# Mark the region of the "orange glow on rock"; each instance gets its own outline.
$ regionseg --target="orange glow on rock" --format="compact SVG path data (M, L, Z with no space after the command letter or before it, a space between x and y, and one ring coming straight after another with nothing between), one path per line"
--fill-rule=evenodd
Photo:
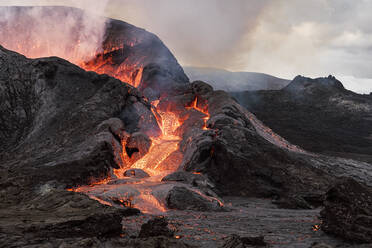
M195 98L189 105L188 104L185 108L189 110L192 109L194 109L206 115L207 116L203 118L204 122L203 130L208 130L207 125L207 121L209 120L210 116L207 108L202 108L198 106L198 98L196 95Z

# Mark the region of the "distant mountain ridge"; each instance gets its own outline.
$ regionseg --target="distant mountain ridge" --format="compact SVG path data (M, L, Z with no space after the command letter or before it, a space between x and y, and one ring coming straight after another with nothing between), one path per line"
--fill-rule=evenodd
M251 111L262 121L274 131L292 143L300 146L310 151L358 159L364 159L372 162L372 95L362 95L345 89L342 83L333 76L313 79L300 76L297 76L290 84L280 90L268 90L237 92L231 93L240 103Z
M213 86L215 90L223 90L228 92L232 92L258 90L277 90L281 89L289 84L290 80L283 79L279 78L266 74L262 73L250 72L232 72L227 70L214 68L190 67L183 67L186 74L187 74L191 81L199 80L208 82Z
M288 91L296 93L296 94L301 93L305 93L310 94L319 93L319 91L333 93L346 93L347 90L344 87L342 83L333 76L329 75L331 76L329 76L325 78L318 78L314 79L308 78L301 76L296 76L287 86L283 88L284 91Z

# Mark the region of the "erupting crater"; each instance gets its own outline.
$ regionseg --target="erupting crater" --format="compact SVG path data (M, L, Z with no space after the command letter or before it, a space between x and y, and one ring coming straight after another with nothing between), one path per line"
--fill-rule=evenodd
M132 86L137 95L143 95L138 104L136 99L128 100L128 111L120 113L120 117L124 123L124 128L119 135L121 145L112 145L122 150L114 156L119 168L112 170L111 175L103 180L99 180L89 185L68 189L71 191L82 192L104 204L118 206L129 206L138 208L145 212L164 212L169 204L169 194L177 186L181 186L187 189L187 194L195 194L199 197L210 201L214 200L188 185L177 182L161 182L164 177L179 170L183 158L183 154L180 148L184 133L188 126L206 129L206 123L209 117L207 107L199 108L197 95L192 95L188 102L181 104L173 104L167 97L175 91L174 86L188 84L188 79L172 54L155 35L121 21L92 16L78 9L70 8L40 7L6 7L6 13L12 16L0 17L0 43L6 47L31 58L57 56L65 59L88 71L93 71L99 74L106 74ZM133 112L138 116L137 120L132 116ZM147 126L145 130L139 126ZM147 105L148 111L142 106Z

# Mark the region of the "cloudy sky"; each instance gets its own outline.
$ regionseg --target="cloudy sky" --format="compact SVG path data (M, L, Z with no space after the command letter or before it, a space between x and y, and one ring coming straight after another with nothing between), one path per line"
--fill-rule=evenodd
M181 64L186 65L223 68L234 71L251 71L262 72L290 79L299 74L312 77L334 75L340 79L347 88L364 93L372 92L372 0L233 0L229 1L221 0L68 0L33 1L1 0L0 5L64 5L75 6L129 22L157 34L173 52Z

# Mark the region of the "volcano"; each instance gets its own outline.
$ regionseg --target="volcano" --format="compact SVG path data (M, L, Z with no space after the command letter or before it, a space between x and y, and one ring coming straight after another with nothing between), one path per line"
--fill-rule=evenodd
M343 241L325 234L320 239L311 227L320 224L318 217L324 198L331 200L329 188L336 184L339 178L346 176L362 188L364 193L359 199L369 196L372 172L371 164L314 154L292 144L274 132L224 91L215 91L211 85L201 81L190 82L175 58L155 35L121 21L104 19L105 31L98 46L94 47L94 54L82 54L78 48L72 54L67 50L58 57L34 58L41 51L61 51L59 45L48 40L35 41L33 34L34 23L38 24L33 11L50 21L66 18L84 30L85 13L80 10L60 7L17 8L5 8L17 22L1 22L2 28L0 43L9 48L13 32L22 46L15 45L16 53L0 46L0 93L2 100L0 107L0 150L1 190L0 215L0 240L6 246L24 247L42 245L76 247L102 246L123 247L188 247L192 246L213 247L223 243L260 241L280 246L284 238L289 245L309 245L316 240L325 240L337 245ZM253 223L263 233L269 225L275 234L249 238L236 236L241 227ZM327 229L328 233L341 236L339 224L329 221L333 216L325 210L324 221L332 224ZM368 222L363 221L354 223L368 237ZM79 38L84 38L78 30L72 30L77 38L72 47L79 47ZM349 234L347 238L353 240L355 233L352 226L344 231ZM282 228L284 224L289 226L290 234ZM351 213L356 216L360 213L358 209ZM358 241L369 242L359 236ZM149 220L153 215L162 217ZM48 49L44 50L44 41Z

